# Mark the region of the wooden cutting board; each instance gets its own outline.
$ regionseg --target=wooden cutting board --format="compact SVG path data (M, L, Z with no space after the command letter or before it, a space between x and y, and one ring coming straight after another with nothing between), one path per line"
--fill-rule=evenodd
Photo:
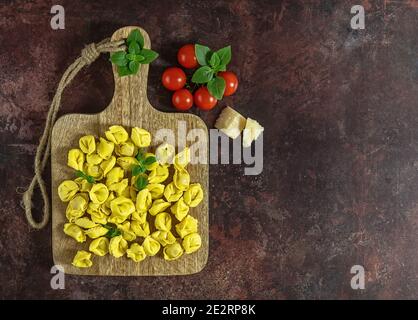
M117 259L111 256L100 257L92 255L94 265L90 268L79 269L70 265L77 250L87 250L91 240L81 244L64 234L63 226L66 221L65 212L67 203L62 203L58 197L57 188L62 181L68 179L75 179L74 170L67 166L67 153L72 148L78 148L78 141L81 136L89 134L101 137L110 125L121 125L126 128L141 127L151 132L154 137L156 131L161 128L173 129L177 136L177 129L180 121L184 121L188 130L196 128L202 129L206 136L206 145L208 154L208 131L204 122L197 116L185 113L164 113L157 110L149 103L147 96L147 87L148 65L141 65L140 71L135 75L120 78L117 74L116 68L112 65L114 76L115 87L113 99L105 110L97 114L71 114L65 115L58 119L53 129L51 149L52 191L52 243L54 264L64 266L65 273L85 275L108 275L131 276L154 275L185 275L199 272L204 268L208 257L209 232L208 228L209 214L208 204L209 192L208 180L209 174L208 164L189 164L188 169L192 182L200 182L205 193L204 201L196 208L191 208L190 214L199 220L199 231L202 237L202 247L195 253L188 255L184 255L176 261L166 261L162 258L161 251L156 257L148 257L140 263L136 263L125 257ZM131 30L139 27L125 27L116 31L112 36L112 40L119 40L127 37ZM150 48L150 40L148 35L143 29L139 28L145 40L144 48Z

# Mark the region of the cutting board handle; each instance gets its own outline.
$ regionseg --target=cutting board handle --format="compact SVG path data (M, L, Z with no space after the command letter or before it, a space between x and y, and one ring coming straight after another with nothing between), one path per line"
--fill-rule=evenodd
M112 64L115 86L113 98L111 104L103 111L108 115L113 115L118 118L121 118L122 124L126 125L125 121L129 122L129 117L133 108L137 109L144 109L141 111L146 111L150 109L155 110L149 103L147 96L147 84L149 64L141 64L139 70L136 74L122 77L118 76L117 67L113 64ZM148 33L143 29L137 26L126 26L115 31L111 38L113 42L127 38L130 32L135 29L139 29L144 38L144 48L151 49L151 43Z

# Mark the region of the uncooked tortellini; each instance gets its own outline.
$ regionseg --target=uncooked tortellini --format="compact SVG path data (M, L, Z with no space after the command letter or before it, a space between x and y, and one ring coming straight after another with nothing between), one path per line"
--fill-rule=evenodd
M133 243L129 249L127 249L126 254L127 252L127 257L131 259L136 262L139 262L145 259L146 258L146 254L144 248L138 244L137 243Z
M200 235L197 233L192 233L185 236L182 242L182 245L184 249L187 254L190 254L196 251L200 248L202 243Z
M86 154L89 155L93 154L96 150L96 144L95 139L93 135L88 135L81 137L79 140L79 146L82 151Z
M155 183L153 184L149 184L146 186L146 190L147 189L150 191L152 199L158 199L162 197L163 195L165 186L163 184Z
M151 207L148 212L152 215L154 216L159 213L164 211L165 210L170 207L171 203L169 202L167 202L162 199L158 199L154 201Z
M114 150L114 143L106 140L107 139L100 138L100 141L98 145L97 146L97 152L99 156L106 160L110 158L111 157Z
M103 236L107 234L108 233L108 229L102 226L98 226L91 228L85 231L85 234L91 238L91 239L95 239Z
M167 143L164 143L157 147L157 148L155 153L157 161L157 162L161 164L161 165L172 164L175 153L175 147Z
M87 252L88 251L80 250L82 251L78 251L73 259L72 265L79 268L84 268L91 267L93 263L92 264L91 257L91 253Z
M146 237L150 234L150 230L149 223L146 221L142 223L139 221L135 221L135 220L131 222L131 228L134 233L138 236L141 237Z
M93 203L100 204L104 203L107 199L109 194L109 191L105 184L101 184L103 183L99 183L93 185L89 193L90 198Z
M84 193L80 193L76 195L69 201L66 211L66 216L69 221L72 222L77 218L81 217L87 209L88 203L88 195Z
M89 250L90 251L95 254L99 256L105 256L109 251L109 239L105 237L100 237L96 239L95 239L90 243Z
M155 256L159 251L161 247L160 243L156 240L150 236L149 236L145 238L142 245L147 256Z
M173 234L169 231L161 231L159 230L152 233L152 237L156 240L163 246L165 246L169 244L173 244L176 240L176 239Z
M76 170L83 170L83 167L85 159L84 153L79 149L71 149L68 153L68 158L67 165L72 168Z
M135 206L131 199L122 196L115 199L111 202L110 206L112 213L108 220L110 222L115 224L119 224L125 221L135 210Z
M164 231L170 231L171 229L172 222L170 214L165 212L160 212L155 218L155 226L157 230Z
M151 136L149 132L141 128L135 127L133 127L131 133L131 139L137 147L147 147L150 145L151 141Z
M123 239L122 235L112 237L109 243L109 253L116 258L118 258L122 257L125 253L128 247L128 244L126 240L124 239Z
M148 211L152 204L152 199L150 191L148 189L144 189L139 192L138 191L136 202L136 210L140 213Z
M183 193L183 192L176 187L173 182L172 182L168 184L165 189L164 194L165 197L168 202L173 202L177 201L182 197Z
M182 221L187 215L189 211L189 206L185 204L185 203L182 196L175 204L171 206L170 211L174 214L177 219L177 220Z
M152 170L151 171L148 177L148 182L152 184L162 183L163 182L167 179L169 175L169 171L167 166L163 166L159 165Z
M61 201L66 202L70 201L79 190L79 187L76 182L75 182L71 180L65 180L59 185L58 190L58 194L61 200Z
M177 242L173 243L166 246L165 246L163 251L164 257L164 259L169 260L175 260L179 258L183 253L183 249L181 245Z
M189 188L190 182L190 176L186 169L182 168L178 169L176 169L173 178L173 182L177 189L178 189L181 191L185 191Z
M181 238L183 238L189 234L194 233L196 233L198 228L198 221L194 218L189 215L188 215L179 223L175 226L175 228L178 234Z
M199 183L195 183L190 185L189 189L184 192L184 201L188 206L192 207L196 207L203 199L203 191L200 184Z
M128 134L125 129L121 126L113 125L115 126L111 126L108 131L105 132L106 137L107 139L115 144L120 144L128 140Z
M68 235L77 241L81 243L86 241L86 237L84 231L78 225L71 223L67 223L65 224L64 225L64 233Z

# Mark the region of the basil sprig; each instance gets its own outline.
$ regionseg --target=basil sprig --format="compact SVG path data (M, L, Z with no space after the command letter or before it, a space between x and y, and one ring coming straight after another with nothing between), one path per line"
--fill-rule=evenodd
M75 173L76 176L83 179L87 180L88 182L92 184L95 183L95 179L91 176L86 174L82 171L81 170L77 170Z
M145 188L148 184L148 177L145 173L149 166L157 161L155 156L151 156L145 157L145 153L139 151L137 156L136 157L139 163L138 165L133 165L132 168L132 176L138 176L135 182L135 187L139 190L141 190Z
M136 74L139 70L140 64L148 64L155 60L158 56L158 53L150 49L144 48L144 39L138 28L131 31L126 41L127 51L119 51L112 54L110 58L111 62L117 66L118 74L121 77L128 75Z
M206 84L209 92L217 99L222 99L225 90L226 84L224 79L216 74L221 71L226 71L226 67L231 60L232 55L230 46L225 47L216 51L211 51L210 48L199 44L195 44L195 54L198 62L201 66L194 73L192 77L192 82L199 84Z
M109 230L108 231L105 235L106 237L111 238L121 235L121 231L115 226L113 226L109 224L106 224L102 226Z

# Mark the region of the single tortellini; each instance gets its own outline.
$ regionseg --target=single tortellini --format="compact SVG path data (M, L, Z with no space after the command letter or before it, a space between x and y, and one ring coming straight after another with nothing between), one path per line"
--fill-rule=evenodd
M162 199L158 199L154 201L150 209L149 208L149 213L154 216L159 213L162 212L168 208L172 204L169 202L167 202Z
M176 240L176 239L173 234L169 231L162 231L158 230L158 231L153 232L151 236L156 240L163 246L165 246L169 244L173 244Z
M156 228L156 229L162 231L171 231L172 221L170 214L165 212L163 212L156 215L154 223Z
M196 251L201 247L202 241L200 235L197 233L192 233L186 236L185 236L182 242L182 245L186 253L186 254L190 254Z
M90 183L85 179L81 177L74 179L74 183L75 181L79 187L79 191L82 192L89 192L91 190L92 184L93 183Z
M109 222L117 224L120 224L126 220L135 210L135 206L132 200L122 196L115 198L110 204L110 208L112 213L108 220Z
M128 248L128 244L126 240L122 237L122 235L112 237L109 243L109 253L116 258L120 258L124 255Z
M133 243L130 247L126 252L127 253L127 257L133 260L133 261L138 262L142 261L146 258L146 254L144 248L140 245L137 243Z
M191 159L190 149L187 147L186 146L183 150L174 157L173 162L174 167L178 170L183 169L190 163Z
M86 241L86 236L84 232L80 227L73 223L67 223L65 224L64 225L64 233L76 240L77 242L81 243Z
M192 216L188 215L179 223L175 226L178 235L182 238L183 238L189 234L198 232L198 223L197 219L193 218Z
M95 239L90 243L89 250L90 251L96 255L101 256L105 256L109 251L109 239L105 237L98 237L100 238Z
M97 205L100 207L98 209L94 211L89 208L88 207L87 211L90 215L93 222L100 224L106 224L108 221L108 217L103 211L100 205ZM97 204L89 203L96 206ZM90 208L90 205L89 206Z
M82 151L86 154L90 155L95 152L96 148L96 144L95 139L93 135L88 135L81 137L79 140L79 146Z
M133 221L134 220L135 220L141 223L144 223L146 221L147 215L147 211L142 212L140 213L136 211L134 212L133 212L131 217Z
M126 156L131 157L135 156L138 150L137 148L132 141L126 141L116 146L115 151L118 156Z
M122 235L123 238L128 241L133 241L136 239L136 235L134 231L131 228L131 224L129 221L125 221L123 224L119 224L117 228L121 231Z
M85 231L85 234L91 238L91 239L95 239L103 236L107 234L109 230L106 228L100 225L89 229Z
M114 193L112 192L110 192L108 197L106 201L105 201L103 205L105 205L103 206L110 209L110 205L111 201L113 201L116 197Z
M174 184L173 181L166 186L164 193L164 196L168 202L175 202L179 200L182 196L183 195L183 191L179 190Z
M115 144L120 144L128 140L128 135L127 131L121 126L115 125L108 128L110 129L104 133L107 139Z
M203 199L203 191L201 185L198 183L194 183L196 184L191 184L189 188L184 192L184 196L183 197L186 204L191 207L196 207Z
M132 166L137 165L139 164L138 160L134 157L118 157L116 161L119 166L124 170L126 171L130 171L132 168Z
M170 210L175 216L177 220L181 221L186 217L189 212L189 206L185 204L185 203L182 196L175 204L171 206Z
M87 163L91 165L99 165L103 160L97 153L87 154L86 159Z
M59 185L58 190L58 194L61 201L66 202L70 201L79 190L79 187L76 182L75 182L71 180L65 180Z
M115 165L116 163L116 158L115 156L111 156L109 159L105 160L103 160L100 164L100 166L103 172L103 175L106 176Z
M142 223L140 221L134 220L131 223L131 229L137 236L146 238L150 233L149 223L146 221Z
M89 229L98 226L98 224L91 220L87 217L83 217L75 219L74 223L80 227L85 229Z
M173 182L174 184L177 188L178 189L182 191L186 191L189 187L190 183L190 176L186 169L182 168L178 169L176 169L174 174L173 177Z
M175 260L182 256L183 252L183 249L181 245L177 242L174 243L166 246L165 246L163 251L164 259L167 260L172 261L170 260Z
M155 154L158 163L162 165L171 164L172 164L175 153L175 148L172 144L164 143L157 147Z
M164 182L168 177L169 175L169 171L167 166L163 166L159 165L152 170L151 171L148 177L148 182L151 184L155 184Z
M152 199L157 199L162 198L164 191L165 186L163 184L155 183L151 183L146 186L146 190L147 189L150 191Z
M106 160L107 160L111 157L114 150L114 143L106 140L107 139L101 138L100 137L100 141L97 146L97 152L99 156Z
M114 167L114 168L110 170L106 176L106 185L109 186L115 183L117 183L121 181L123 179L124 175L124 171L122 168L118 167Z
M147 256L155 256L159 251L161 247L160 243L156 240L150 236L147 236L143 242L142 245Z
M148 211L152 204L152 199L150 191L148 189L144 189L140 191L139 191L137 195L136 204L136 209L138 213L142 213Z
M154 169L158 166L158 162L156 161L155 161L150 164L146 164L145 166L148 171L150 171ZM151 157L155 157L156 158L155 154L148 152L146 154L145 152L144 159L146 159Z
M84 193L80 193L80 194L75 195L69 202L66 209L66 216L69 221L72 222L77 218L81 217L87 209L88 205L88 195Z
M93 203L100 204L104 203L107 199L109 195L109 191L105 184L99 183L98 183L93 185L89 193L90 198Z
M146 147L150 146L151 142L151 134L147 131L144 129L136 127L133 127L131 133L131 139L136 146L139 147Z
M85 166L85 171L87 174L88 175L92 177L96 180L101 180L103 177L103 172L99 165L95 165L87 164Z
M126 178L119 182L115 183L112 184L108 186L109 191L115 191L118 196L122 196L123 195L125 190L127 190L128 186L128 178ZM128 195L125 197L130 197L129 193L129 189L128 191Z
M92 266L93 264L91 260L91 253L87 252L88 251L80 250L82 251L77 251L77 252L74 258L73 257L72 265L79 268L87 268Z
M70 149L68 153L68 158L67 165L73 169L82 171L85 159L85 156L83 152L79 149Z

